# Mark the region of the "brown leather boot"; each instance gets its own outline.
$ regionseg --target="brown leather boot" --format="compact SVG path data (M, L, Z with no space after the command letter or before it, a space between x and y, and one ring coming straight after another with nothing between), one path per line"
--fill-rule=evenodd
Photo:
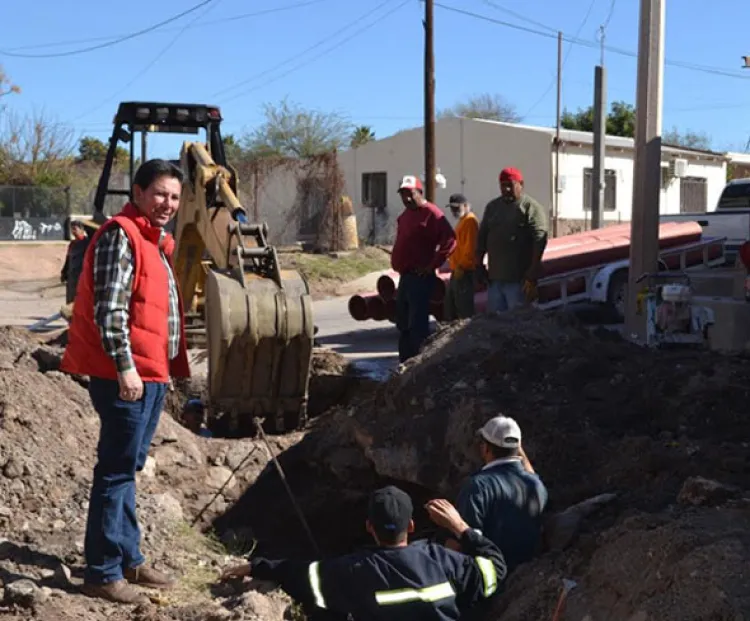
M136 584L144 587L156 589L169 589L173 587L175 583L174 579L167 575L152 568L142 565L135 568L129 568L124 570L123 574L126 580L132 584Z
M144 604L150 602L149 598L144 594L135 589L123 579L103 584L84 583L81 587L81 592L89 597L98 598L117 603L126 604Z

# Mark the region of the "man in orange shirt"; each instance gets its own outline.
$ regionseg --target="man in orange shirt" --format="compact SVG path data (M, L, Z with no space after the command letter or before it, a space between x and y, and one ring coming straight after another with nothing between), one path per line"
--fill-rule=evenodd
M457 241L456 249L449 257L449 266L452 273L447 289L444 301L444 321L450 321L474 316L474 309L476 250L479 227L479 220L472 211L470 204L463 194L454 194L450 196L448 207L452 214L458 221L455 229Z

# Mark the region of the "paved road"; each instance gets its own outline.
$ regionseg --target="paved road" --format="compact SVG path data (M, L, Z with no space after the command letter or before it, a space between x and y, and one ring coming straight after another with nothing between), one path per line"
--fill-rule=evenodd
M356 362L356 366L364 372L377 376L385 374L397 365L397 332L390 322L358 322L351 318L348 312L348 297L342 297L314 302L315 322L319 329L317 339L321 345L327 347ZM64 302L64 287L52 280L6 283L0 283L0 325L15 325L27 327L40 320L56 314ZM50 330L67 325L62 319L49 324Z
M320 344L333 350L342 355L355 361L355 365L362 371L376 377L382 377L397 366L397 332L392 323L385 321L381 322L369 321L359 322L350 317L348 310L348 298L335 298L314 303L315 323L319 329L317 339Z

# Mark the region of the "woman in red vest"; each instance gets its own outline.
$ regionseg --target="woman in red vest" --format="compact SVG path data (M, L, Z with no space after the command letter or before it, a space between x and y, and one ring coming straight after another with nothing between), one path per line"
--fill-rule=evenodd
M97 230L88 246L76 296L62 368L67 373L90 376L89 393L101 423L97 461L91 493L85 542L86 569L83 593L121 603L147 603L148 598L130 585L136 584L154 588L169 588L173 579L147 566L140 550L140 532L136 516L135 473L142 470L160 416L170 377L189 377L182 303L171 260L175 240L162 228L174 217L179 206L183 176L181 170L165 160L151 160L140 166L134 178L131 203Z

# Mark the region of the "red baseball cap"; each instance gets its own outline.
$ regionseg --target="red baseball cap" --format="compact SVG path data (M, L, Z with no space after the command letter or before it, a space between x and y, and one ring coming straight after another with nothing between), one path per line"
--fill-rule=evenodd
M415 176L408 175L403 177L398 189L399 192L403 189L409 189L414 190L423 191L423 188L421 180Z
M502 170L499 176L499 183L510 182L523 182L523 176L521 172L515 168L509 167Z

